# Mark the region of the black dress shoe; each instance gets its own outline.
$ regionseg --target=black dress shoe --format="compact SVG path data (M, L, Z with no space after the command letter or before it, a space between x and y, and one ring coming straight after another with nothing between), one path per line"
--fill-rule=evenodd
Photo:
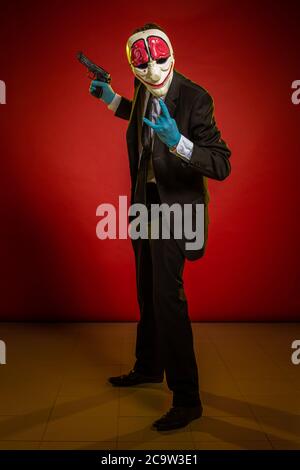
M125 387L132 386L145 383L159 383L163 382L164 377L163 376L146 376L139 373L133 370L131 370L128 374L120 375L122 376L110 377L108 380L112 385L121 387Z
M180 428L186 426L190 422L202 416L203 409L201 405L198 405L194 407L189 407L175 406L170 409L167 413L153 423L154 428L159 431L165 431Z

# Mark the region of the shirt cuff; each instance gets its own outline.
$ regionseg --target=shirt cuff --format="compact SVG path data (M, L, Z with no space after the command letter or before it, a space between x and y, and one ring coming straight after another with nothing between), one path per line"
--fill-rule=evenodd
M108 104L108 109L113 110L111 111L116 112L117 109L121 101L122 97L118 94L116 93L113 99L109 105Z
M188 139L185 136L181 135L181 137L175 149L170 149L170 152L186 161L190 161L190 159L192 155L194 144Z

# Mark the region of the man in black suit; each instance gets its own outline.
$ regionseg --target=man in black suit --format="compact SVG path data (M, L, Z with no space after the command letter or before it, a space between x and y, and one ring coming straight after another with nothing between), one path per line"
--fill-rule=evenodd
M102 88L102 99L116 116L129 121L126 135L131 177L131 204L142 203L150 210L152 204L166 204L168 208L176 205L183 209L189 204L191 222L195 228L197 209L201 204L204 209L203 243L199 246L189 244L184 229L181 239L174 236L175 224L172 218L170 224L171 237L151 237L151 228L148 238L132 239L136 265L136 278L140 317L137 329L135 365L129 373L108 379L114 386L133 386L141 383L162 382L165 371L168 387L173 393L173 403L169 411L152 424L159 431L182 427L202 415L197 365L193 345L193 337L182 280L185 259L196 260L204 255L208 231L208 201L207 178L223 180L230 174L230 150L222 138L215 122L213 100L207 91L184 76L174 69L175 60L171 42L163 30L156 24L147 24L134 31L128 40L126 48L128 60L135 77L134 100L129 100L115 93L109 85L98 81L91 82L90 92L96 96L98 86ZM196 232L200 230L196 223Z

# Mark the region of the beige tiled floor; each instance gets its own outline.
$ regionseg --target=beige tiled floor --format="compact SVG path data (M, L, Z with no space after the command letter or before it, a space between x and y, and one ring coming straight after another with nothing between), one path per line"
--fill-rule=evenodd
M7 344L7 364L0 367L0 449L300 449L300 367L291 363L291 344L294 339L300 339L300 324L193 323L195 349L199 369L201 393L204 406L204 416L183 429L159 434L151 429L151 423L171 406L172 397L166 383L143 385L128 389L113 388L107 381L108 376L127 372L134 364L136 323L20 324L0 323L0 338Z

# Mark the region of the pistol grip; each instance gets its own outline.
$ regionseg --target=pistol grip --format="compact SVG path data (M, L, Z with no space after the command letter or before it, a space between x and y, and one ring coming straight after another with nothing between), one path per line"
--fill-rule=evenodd
M103 88L101 86L97 86L95 92L94 90L93 95L97 98L101 98L103 92Z

